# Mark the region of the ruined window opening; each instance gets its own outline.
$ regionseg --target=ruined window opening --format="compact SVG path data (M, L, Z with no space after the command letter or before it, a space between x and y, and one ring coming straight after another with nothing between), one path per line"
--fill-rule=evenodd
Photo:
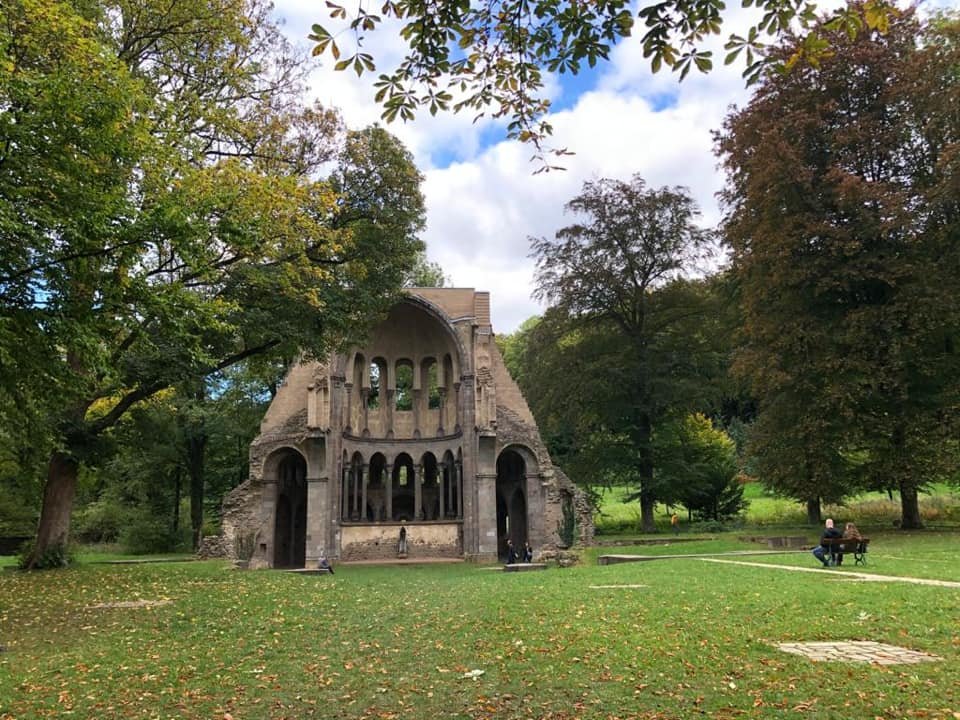
M439 409L441 406L441 399L438 380L438 366L435 361L431 361L426 373L428 392L428 409Z
M404 361L397 362L396 373L396 398L395 409L399 411L409 411L413 409L413 367L410 361Z
M372 362L369 369L370 377L370 387L367 404L369 409L378 409L380 405L381 370L378 363Z

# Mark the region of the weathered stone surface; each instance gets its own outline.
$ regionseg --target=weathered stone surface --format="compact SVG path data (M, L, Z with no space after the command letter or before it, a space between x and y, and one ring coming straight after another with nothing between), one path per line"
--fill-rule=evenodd
M508 537L518 549L530 541L537 562L576 563L576 554L563 552L566 547L593 543L593 511L586 496L552 463L527 404L505 366L496 345L489 315L489 295L466 288L413 288L373 332L367 344L322 360L298 363L289 370L261 424L261 434L250 446L250 479L226 496L220 537L203 539L202 555L237 558L249 553L249 566L312 567L321 555L337 560L366 561L397 559L400 522L407 528L407 558L454 558L488 561L505 556Z

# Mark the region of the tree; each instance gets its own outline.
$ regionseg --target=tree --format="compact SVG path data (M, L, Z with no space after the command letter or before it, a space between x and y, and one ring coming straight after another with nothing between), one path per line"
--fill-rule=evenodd
M544 71L577 74L584 64L592 67L608 58L611 47L634 31L634 6L627 0L606 0L590 3L549 0L490 0L478 3L414 0L385 1L377 15L359 2L351 15L342 3L328 1L331 17L344 28L337 31L313 24L314 55L330 51L337 70L353 70L359 75L376 70L376 57L362 49L365 41L385 20L396 19L401 25L399 35L408 48L398 66L375 81L376 100L384 106L384 119L413 119L416 109L426 107L432 115L450 108L509 118L508 136L533 143L543 158L542 142L552 131L545 118L551 103L544 96ZM726 7L722 0L667 0L657 3L641 3L637 15L644 25L643 48L655 73L663 66L671 68L683 79L692 68L707 73L713 66L712 52L702 47L708 38L721 33ZM760 0L745 3L763 11L761 19L742 36L731 34L726 45L725 65L742 56L747 60L744 75L754 82L768 65L764 38L787 33L797 25L811 31L791 58L773 57L773 66L779 71L803 58L815 62L830 49L816 21L815 5L797 0ZM842 9L836 12L831 25L848 33L885 27L894 8L884 0L869 0L866 15L851 14ZM354 35L353 48L342 49L342 31ZM550 151L561 156L564 150Z
M706 305L694 285L682 280L708 252L712 235L694 224L698 208L681 188L649 189L638 175L629 182L606 180L586 183L580 195L567 204L567 211L578 214L580 221L557 232L555 240L533 239L532 248L537 261L536 294L552 306L536 331L553 332L561 349L556 362L566 362L573 372L544 373L550 378L575 383L559 389L553 382L552 397L579 407L571 425L585 439L600 439L592 446L606 449L621 467L632 467L640 489L641 520L644 530L654 530L653 510L657 495L651 441L654 426L671 409L703 389L702 376L694 347L710 337L683 330L704 321ZM589 385L589 393L570 392L581 384ZM571 393L580 396L571 404Z
M51 429L50 458L32 566L67 540L79 465L98 456L104 433L138 403L175 384L200 378L262 353L278 359L320 354L358 334L388 306L422 246L415 236L424 223L420 176L401 144L378 127L345 136L335 113L300 104L299 92L306 68L268 21L269 5L260 1L193 0L174 4L150 0L109 4L15 0L0 9L0 266L0 338L32 351L14 356L14 371L0 374L5 394L27 396L35 421ZM332 163L336 169L328 180L320 175Z
M956 178L960 132L953 101L960 49L955 18L924 27L909 10L892 21L886 33L848 34L824 29L836 52L815 66L799 66L787 75L771 75L760 85L747 107L730 115L717 144L728 173L725 227L745 307L744 345L734 366L751 381L760 406L753 443L767 484L808 504L811 521L819 514L819 498L838 500L846 489L880 485L900 488L903 527L920 527L917 488L948 471L956 459L943 449L954 430L957 403L958 247L955 241L960 221L960 198L947 188ZM799 41L792 39L777 48L784 60L799 51ZM849 11L865 17L871 8L855 3Z
M671 504L680 503L688 509L695 519L721 521L738 515L745 506L742 487L737 478L738 467L735 442L722 430L715 428L710 419L698 412L669 420L656 430L653 441L659 486L666 493L661 499Z
M424 250L416 258L413 268L407 277L404 281L404 287L432 287L441 288L446 286L447 279L440 265L428 259Z

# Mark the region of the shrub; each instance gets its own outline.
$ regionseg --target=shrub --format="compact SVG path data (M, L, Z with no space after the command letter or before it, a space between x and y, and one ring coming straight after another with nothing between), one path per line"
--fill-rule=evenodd
M181 551L190 546L189 536L189 528L183 528L178 532L174 532L167 523L148 516L134 515L120 533L119 540L126 552L133 554L150 554Z
M73 551L66 543L47 548L39 557L35 558L32 567L36 569L50 569L66 567L73 561ZM30 540L21 547L18 559L18 567L26 569L35 548L35 540Z

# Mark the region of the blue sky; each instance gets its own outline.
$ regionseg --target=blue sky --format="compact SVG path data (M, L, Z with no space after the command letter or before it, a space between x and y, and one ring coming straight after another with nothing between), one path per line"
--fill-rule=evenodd
M738 68L721 68L706 76L692 74L682 83L670 72L651 73L637 36L614 47L610 60L575 75L549 77L555 145L577 153L564 160L566 171L532 175L537 166L528 162L533 150L504 138L504 121L483 120L474 124L472 113L419 115L415 121L387 125L412 151L426 179L424 186L428 210L426 240L429 258L441 264L452 285L490 291L495 331L509 333L530 316L542 310L532 298L534 265L529 255L529 237L549 236L571 220L563 215L563 205L578 193L584 181L605 177L627 179L637 172L651 185L686 185L703 210L703 225L715 225L719 218L715 195L723 183L712 150L711 130L719 128L730 103L742 103L748 96ZM373 103L372 77L333 71L329 58L318 59L311 92L324 104L339 108L349 126L360 127L379 120L381 109ZM324 6L314 0L276 0L276 12L292 41L303 44L313 22L327 23ZM367 47L385 69L403 50L395 33L379 32L368 39ZM734 31L740 11L735 11L728 30ZM716 39L716 53L722 57L722 38Z

